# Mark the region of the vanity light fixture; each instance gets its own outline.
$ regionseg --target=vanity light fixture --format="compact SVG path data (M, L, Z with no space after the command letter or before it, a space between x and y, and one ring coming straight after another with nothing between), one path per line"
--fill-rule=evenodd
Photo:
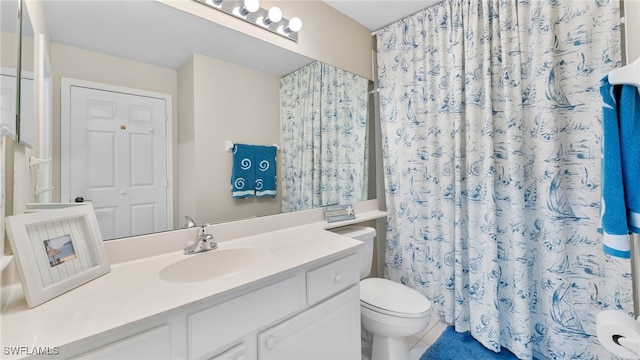
M298 41L298 34L302 26L302 21L297 17L293 17L289 20L283 18L282 10L278 7L274 6L268 10L260 7L259 0L193 0L198 2L238 18L296 42Z

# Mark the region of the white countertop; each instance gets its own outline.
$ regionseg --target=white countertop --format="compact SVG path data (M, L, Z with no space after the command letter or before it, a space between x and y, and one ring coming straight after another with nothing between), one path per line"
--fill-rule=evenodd
M220 250L236 247L259 247L267 250L270 254L260 264L235 274L193 283L172 283L159 278L160 271L168 265L195 255L183 255L182 249L186 244L182 238L173 241L180 245L173 251L131 260L113 262L114 258L125 258L110 254L111 269L109 273L31 309L27 305L21 290L14 291L3 310L0 323L2 346L42 346L55 347L73 343L92 336L198 302L209 301L241 291L283 273L324 258L335 257L354 252L361 243L325 230L327 228L375 219L386 215L380 211L360 213L356 220L330 224L322 221L231 239L216 238ZM146 237L146 244L152 244L153 239ZM216 227L212 227L209 232L216 234ZM165 239L171 236L170 232L162 235ZM188 229L190 236L196 229Z

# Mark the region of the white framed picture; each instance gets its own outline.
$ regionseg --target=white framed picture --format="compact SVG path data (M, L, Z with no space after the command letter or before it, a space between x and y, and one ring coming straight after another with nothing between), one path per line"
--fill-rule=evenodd
M15 258L27 303L30 308L34 307L109 272L110 268L94 211L92 206L77 206L6 217L6 228L10 245Z

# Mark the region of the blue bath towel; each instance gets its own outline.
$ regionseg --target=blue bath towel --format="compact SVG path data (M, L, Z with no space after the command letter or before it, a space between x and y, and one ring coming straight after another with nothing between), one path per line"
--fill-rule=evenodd
M255 182L256 196L263 197L271 196L272 197L276 196L276 167L277 147L273 146L256 146L255 159L257 165L255 175Z
M603 107L602 172L602 193L600 226L599 231L603 233L603 252L621 258L630 258L630 252L629 233L640 233L640 96L636 87L629 85L610 85L606 76L600 83L600 92L604 102Z
M232 194L233 198L246 198L254 196L255 192L255 146L242 144L235 144L233 150L233 160L231 182Z

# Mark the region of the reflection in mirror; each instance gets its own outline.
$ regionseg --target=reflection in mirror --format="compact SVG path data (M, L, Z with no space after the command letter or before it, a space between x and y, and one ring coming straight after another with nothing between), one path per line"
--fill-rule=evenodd
M41 33L38 38L39 54L38 65L40 77L39 86L38 90L40 102L39 106L42 114L39 124L39 139L38 143L39 157L42 162L37 169L37 176L35 193L36 199L39 203L51 203L53 200L53 165L51 160L53 157L53 147L52 143L53 123L52 97L53 95L53 78L49 54L44 37Z
M131 89L77 81L65 78L62 82L62 110L63 116L61 129L62 181L61 195L78 204L89 200L94 208L103 239L110 239L167 230L173 221L172 198L168 178L171 168L168 148L171 141L171 132L168 128L171 98L148 92L141 92Z
M20 0L19 9L19 42L20 80L17 86L20 96L18 100L16 110L18 115L17 118L18 139L21 144L29 147L33 147L36 141L35 105L34 100L35 93L34 82L34 32L31 19L29 13L25 0Z
M196 227L197 225L192 217L188 215L185 215L185 222L182 226L182 228L187 228Z
M4 67L3 65L0 69L0 137L9 136L15 139L16 133L15 129L16 113L16 68Z
M173 216L166 229L183 227L186 214L192 215L196 224L215 223L250 217L276 214L281 211L281 188L276 199L232 199L230 189L231 155L224 150L226 140L242 143L282 145L280 126L280 78L312 63L312 59L155 1L114 1L44 1L44 10L51 40L54 90L54 169L64 172L60 164L65 161L58 135L62 130L60 117L61 79L65 78L170 95L174 122L170 154L174 156L173 175L169 175L169 188L174 197ZM73 202L75 194L63 198L60 191L65 185L54 182L54 201ZM278 179L281 186L283 160L278 158ZM148 15L141 19L140 12ZM75 167L87 167L81 163ZM83 196L95 201L95 197ZM363 92L366 100L366 85Z
M368 80L326 64L316 61L284 77L281 81L281 103L283 182L282 211L286 212L340 204L349 204L367 199L368 176L367 145Z
M18 38L17 34L18 24L18 0L0 1L0 42L2 45L2 51L0 51L0 137L8 136L16 140L16 112L17 98L16 93L17 78Z

